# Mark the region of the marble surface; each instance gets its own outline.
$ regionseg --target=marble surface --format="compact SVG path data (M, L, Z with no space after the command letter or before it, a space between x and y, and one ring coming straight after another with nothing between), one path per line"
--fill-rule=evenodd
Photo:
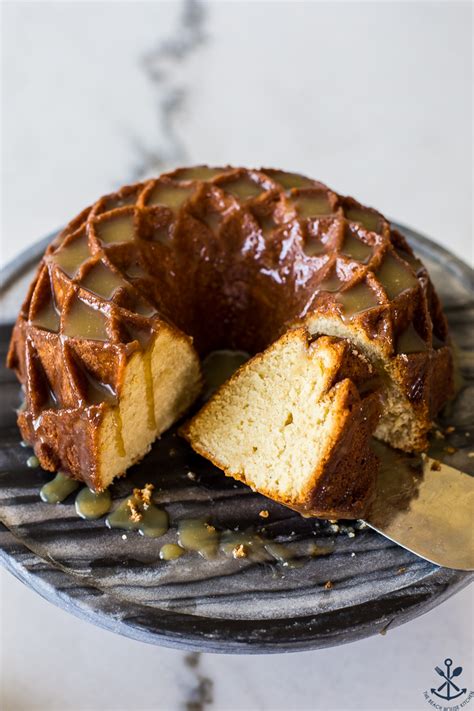
M273 165L307 172L422 231L467 261L471 261L471 7L469 3L172 2L43 3L11 2L2 5L4 114L3 130L1 260L3 264L106 190L176 164L200 161ZM448 655L464 667L464 683L473 685L472 631L473 607L472 589L467 589L423 617L381 636L333 649L262 658L197 656L142 645L85 624L45 602L2 570L0 576L0 707L7 709L111 709L426 709L423 691L433 683L433 668Z

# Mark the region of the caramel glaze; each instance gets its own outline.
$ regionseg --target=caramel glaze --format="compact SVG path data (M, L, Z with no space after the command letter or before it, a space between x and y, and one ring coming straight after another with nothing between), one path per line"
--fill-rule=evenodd
M204 518L198 519L184 519L179 522L178 527L179 546L182 550L195 552L207 560L215 558L220 550L225 556L237 559L247 559L252 562L276 561L286 567L298 567L302 562L294 560L294 553L288 546L267 538L260 533L252 529L244 531L235 531L229 530L219 531ZM331 551L327 549L320 553L326 554Z
M76 495L75 504L76 513L82 518L89 520L95 520L100 518L110 511L112 503L112 498L109 490L100 493L96 493L85 487Z
M153 502L149 503L145 510L139 509L136 517L131 516L129 503L137 503L136 495L132 496L120 503L106 519L106 525L110 528L116 528L130 531L137 530L142 535L146 537L157 538L162 536L167 532L169 525L168 515L166 511L157 507Z
M71 479L62 472L58 472L52 480L43 485L40 491L40 497L43 502L55 504L60 503L79 487L79 483Z
M26 390L26 408L18 417L23 438L33 444L44 469L60 468L76 476L93 465L97 444L96 429L111 398L119 396L125 362L136 349L144 349L163 319L176 327L177 337L191 337L201 356L218 349L240 350L253 354L262 350L292 325L317 313L355 325L363 340L397 363L394 375L425 419L432 417L451 394L452 366L446 321L428 275L404 239L379 213L338 195L319 182L285 171L198 167L182 169L102 198L72 221L46 251L15 326L7 364L15 369ZM404 335L411 325L426 347L415 351ZM148 409L150 427L153 417L150 392ZM120 442L120 425L117 421L117 438ZM94 489L93 474L87 482ZM98 387L90 387L91 377Z

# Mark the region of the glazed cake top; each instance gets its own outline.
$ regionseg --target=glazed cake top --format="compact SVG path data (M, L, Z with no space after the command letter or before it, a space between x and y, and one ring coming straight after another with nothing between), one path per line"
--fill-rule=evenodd
M329 314L356 326L388 356L408 358L413 354L427 354L447 343L447 325L426 271L403 238L380 213L334 192L321 183L298 174L271 169L217 168L199 166L175 170L158 178L124 188L102 198L71 221L45 253L18 319L22 345L12 347L10 363L26 383L26 362L21 352L26 341L31 352L30 367L38 371L30 379L43 382L39 395L30 392L29 406L34 412L46 407L71 407L81 403L90 405L115 396L117 389L116 358L146 344L161 318L190 335L201 354L222 346L257 352L277 338L289 325L312 313Z

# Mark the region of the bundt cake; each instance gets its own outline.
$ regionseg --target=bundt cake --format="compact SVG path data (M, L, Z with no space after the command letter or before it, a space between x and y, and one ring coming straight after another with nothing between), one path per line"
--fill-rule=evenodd
M78 215L46 249L14 328L8 358L25 389L25 403L17 418L22 435L33 447L44 469L61 469L99 491L146 453L152 441L187 410L201 389L200 357L217 348L240 349L256 355L291 328L304 323L312 335L321 334L348 339L370 360L383 382L386 401L375 434L401 450L421 450L433 417L452 394L452 363L446 321L427 273L404 239L380 214L301 175L271 169L213 168L201 166L179 169L152 180L124 188L101 199Z
M371 436L377 423L380 410L380 400L377 392L381 382L370 362L347 341L324 336L312 341L304 328L297 328L286 333L262 353L255 356L239 368L217 391L195 416L181 428L181 432L197 452L210 460L228 475L245 483L255 490L306 515L323 516L333 518L356 517L363 514L375 486L376 458L370 447Z

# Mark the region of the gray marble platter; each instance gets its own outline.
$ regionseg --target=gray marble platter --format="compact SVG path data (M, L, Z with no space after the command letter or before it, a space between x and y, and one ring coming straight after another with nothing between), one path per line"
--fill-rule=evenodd
M110 630L146 642L203 651L242 653L284 652L324 647L353 641L395 627L431 609L472 581L472 574L441 568L422 560L370 530L357 530L354 537L334 532L327 523L303 518L227 479L197 455L172 430L156 443L149 455L112 489L114 500L130 495L132 487L150 482L155 484L155 501L169 512L171 528L163 538L155 539L105 528L104 520L84 521L75 514L74 495L55 507L41 502L38 490L52 475L25 464L32 451L21 446L14 413L19 403L19 387L13 375L3 366L12 323L0 326L0 379L2 396L0 403L0 561L18 578L53 603L86 620ZM474 446L473 408L474 366L472 355L472 273L465 264L427 239L404 227L400 227L429 269L444 304L456 343L465 384L442 424L456 427L448 442L458 450L445 461L464 470L471 460L466 455ZM173 562L159 560L160 545L176 540L176 523L183 519L204 516L219 529L265 528L264 535L283 543L292 551L297 567L286 567L276 562L259 563L220 556L208 561L192 552ZM4 320L19 306L31 269L45 247L44 240L7 267L2 274L2 301ZM335 549L328 555L312 557L308 552L312 544ZM264 508L270 515L263 522L258 514Z

